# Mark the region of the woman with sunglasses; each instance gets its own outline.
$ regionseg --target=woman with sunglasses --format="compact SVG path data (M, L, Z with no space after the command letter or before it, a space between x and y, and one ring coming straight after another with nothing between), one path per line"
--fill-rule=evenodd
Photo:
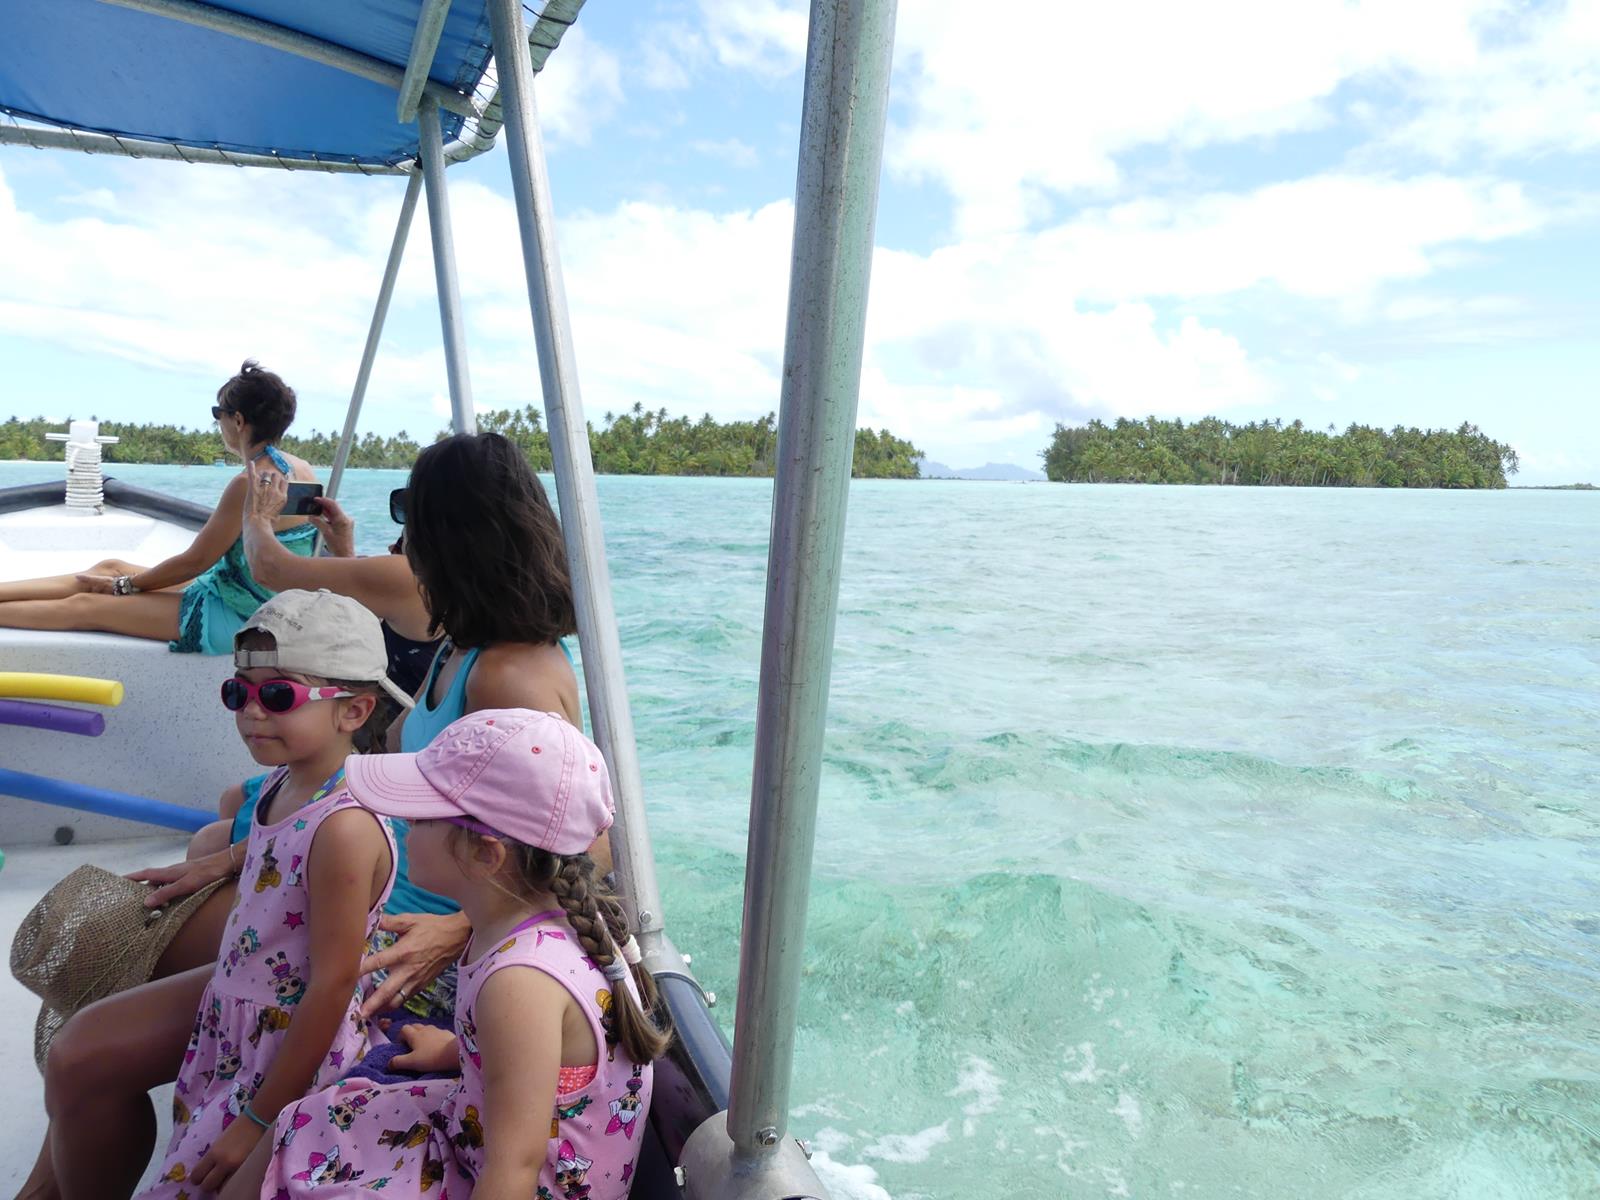
M154 566L146 568L117 559L103 561L79 574L0 584L0 627L48 630L93 630L166 641L175 652L218 654L231 653L232 637L250 614L273 594L250 573L241 536L240 509L249 484L244 474L230 481L210 518L186 550ZM305 461L280 451L273 443L287 430L296 412L296 393L278 376L248 359L237 374L222 385L212 410L225 447L263 477L310 482L316 477ZM273 521L269 535L291 557L311 554L315 527L295 517Z

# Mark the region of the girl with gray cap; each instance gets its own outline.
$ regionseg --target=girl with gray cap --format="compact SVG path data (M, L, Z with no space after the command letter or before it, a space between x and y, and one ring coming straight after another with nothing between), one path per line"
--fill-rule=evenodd
M359 1019L361 958L395 879L397 852L388 824L357 804L343 784L356 733L373 718L380 691L410 702L387 678L387 656L379 620L355 601L329 592L287 591L260 607L234 639L235 672L221 686L221 697L256 762L274 769L256 811L239 867L238 894L226 926L225 947L203 995L176 1086L173 1135L156 1186L142 1194L151 1198L204 1197L217 1192L271 1128L278 1111L313 1087L339 1079L367 1050L366 1024Z

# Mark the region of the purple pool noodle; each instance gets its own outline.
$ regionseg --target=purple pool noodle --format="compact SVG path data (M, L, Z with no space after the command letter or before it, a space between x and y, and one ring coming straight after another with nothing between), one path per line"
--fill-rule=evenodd
M0 725L12 725L96 737L104 733L105 721L102 714L87 710L13 699L0 699Z

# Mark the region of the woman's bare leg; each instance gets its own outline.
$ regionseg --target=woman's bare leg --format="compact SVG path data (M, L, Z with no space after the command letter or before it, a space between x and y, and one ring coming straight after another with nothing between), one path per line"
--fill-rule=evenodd
M0 603L24 600L48 600L65 598L83 591L74 574L0 583ZM81 573L112 577L125 574L138 574L147 568L116 559L102 561Z
M158 961L152 978L165 979L200 970L203 978L208 978L218 953L223 930L235 896L236 887L230 884L218 889L208 901L192 914ZM17 1195L16 1200L62 1200L63 1192L57 1184L52 1151L52 1138L48 1133L32 1170ZM183 1037L187 1036L200 995L197 991L192 1002L183 1013ZM65 1036L71 1026L70 1022L57 1037Z
M60 1031L52 1044L45 1072L45 1102L50 1121L48 1137L58 1194L65 1200L109 1200L131 1196L152 1156L157 1127L148 1091L175 1079L212 969L202 966L106 998L77 1013Z
M60 1200L60 1192L55 1183L50 1140L47 1133L35 1163L29 1175L16 1195L16 1200Z
M152 978L159 979L182 974L200 966L213 966L218 958L225 927L237 893L237 884L230 882L222 885L191 914L158 959Z
M255 1200L259 1197L275 1145L275 1132L265 1131L255 1148L219 1193L219 1200Z
M155 591L124 596L96 593L77 593L53 600L17 600L0 604L0 627L58 631L78 630L107 632L158 640L174 640L179 636L180 594L167 591Z

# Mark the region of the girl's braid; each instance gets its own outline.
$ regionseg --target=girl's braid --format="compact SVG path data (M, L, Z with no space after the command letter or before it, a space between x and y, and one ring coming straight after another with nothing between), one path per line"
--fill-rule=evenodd
M621 947L630 935L622 908L595 879L593 861L586 853L562 858L549 886L588 956L603 969L615 962ZM649 1013L657 1008L657 993L652 976L639 964L629 968L644 1008L629 989L619 983L611 986L611 1021L604 1023L607 1039L622 1048L632 1062L643 1064L663 1055L671 1036L659 1028Z

